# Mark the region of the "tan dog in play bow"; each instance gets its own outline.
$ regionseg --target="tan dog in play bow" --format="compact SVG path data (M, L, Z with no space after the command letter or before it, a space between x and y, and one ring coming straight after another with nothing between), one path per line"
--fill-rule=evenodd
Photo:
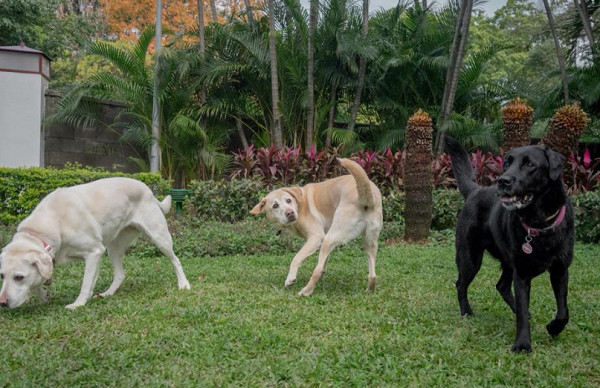
M266 195L251 211L252 214L265 213L267 217L301 237L306 238L306 242L293 259L284 285L289 286L295 282L298 270L304 260L320 248L318 262L308 283L299 293L300 296L310 296L316 284L324 272L329 254L335 247L345 244L362 233L368 260L368 290L374 290L376 282L375 264L378 245L378 237L382 227L382 199L380 191L374 183L370 181L364 170L355 162L348 159L339 159L341 164L352 174L331 179L323 182L310 184L302 187L288 187L275 190Z

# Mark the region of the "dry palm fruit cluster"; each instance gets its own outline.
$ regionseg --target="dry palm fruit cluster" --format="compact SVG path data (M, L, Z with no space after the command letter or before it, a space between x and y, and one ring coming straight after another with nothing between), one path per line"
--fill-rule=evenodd
M529 133L533 119L533 109L523 100L517 97L502 108L503 142L503 148L505 152L513 148L528 145L530 144Z
M558 109L550 121L549 128L541 142L567 157L577 149L577 144L579 139L586 127L589 120L585 112L580 108L578 102L571 105L566 105Z
M420 110L408 119L405 143L404 184L406 206L405 215L406 226L405 231L405 239L416 241L424 239L428 236L431 221L432 207L432 164L433 160L432 149L433 126L430 116L425 112Z

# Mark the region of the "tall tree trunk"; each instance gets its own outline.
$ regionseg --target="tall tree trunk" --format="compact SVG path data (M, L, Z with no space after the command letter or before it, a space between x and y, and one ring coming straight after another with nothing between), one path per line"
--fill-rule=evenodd
M203 0L197 0L198 19L199 37L199 53L203 56L205 52L205 41L204 20L204 11L203 7L204 5Z
M241 141L244 148L245 149L249 147L249 145L243 129L242 120L238 118L235 119L236 123L236 127Z
M210 4L212 16L212 20L214 23L218 23L218 18L217 11L216 7L215 0L210 0Z
M587 4L585 0L574 0L575 5L580 15L584 31L588 40L590 47L590 52L592 53L592 57L594 57L595 45L592 29L590 17L587 8Z
M336 81L332 88L330 101L330 105L326 137L325 148L328 149L331 147L332 135L333 129L336 110L337 93L338 85Z
M277 147L283 147L283 140L279 109L279 98L278 81L277 64L275 30L274 0L268 0L268 7L269 29L269 44L270 54L271 76L272 102L272 134L271 142Z
M554 19L548 0L543 0L544 5L548 20L555 47L561 75L561 79L563 87L564 100L564 104L567 105L569 104L569 93L567 76L566 71L566 60L561 48L556 29Z
M305 150L311 150L313 143L315 114L314 109L315 109L314 96L314 37L317 20L318 6L319 5L318 0L310 0L309 21L308 53L308 108L306 134Z
M251 26L254 26L256 23L254 18L253 9L252 4L251 6L250 0L244 0L246 11L247 17L249 22Z
M198 18L199 43L198 49L200 55L203 59L205 54L206 49L205 42L204 16L204 4L203 0L197 0ZM205 104L206 100L206 93L203 87L200 92L199 103L201 106Z
M442 153L443 147L443 135L445 131L445 126L452 112L461 69L464 56L465 47L468 36L469 27L473 4L473 0L463 0L456 23L452 45L450 48L449 59L445 80L444 92L442 103L442 110L438 120L438 128L442 129L437 132L435 144L436 154Z
M450 54L450 61L446 76L446 80L444 92L444 99L442 103L442 123L445 123L449 118L453 108L460 73L464 56L466 41L467 41L473 4L473 0L463 0L460 13L455 30L455 34Z
M348 130L354 131L355 127L358 110L360 106L362 89L363 89L365 80L366 64L366 58L362 55L359 62L358 81L357 88L354 101L351 112L350 120L348 124ZM362 11L362 35L364 40L366 41L368 31L369 9L369 0L363 0Z
M156 26L154 60L155 58L155 67L153 91L153 102L152 125L152 136L153 138L151 147L149 160L150 164L150 172L160 172L161 166L160 130L160 105L158 99L158 81L157 77L158 63L157 56L161 46L162 30L162 0L156 0Z

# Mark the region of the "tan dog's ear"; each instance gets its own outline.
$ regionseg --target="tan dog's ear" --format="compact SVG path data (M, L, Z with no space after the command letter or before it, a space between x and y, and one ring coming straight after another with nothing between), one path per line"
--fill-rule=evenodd
M302 189L298 187L287 187L289 188L284 188L283 190L290 194L295 200L298 206L303 202L304 198Z
M51 256L47 254L42 254L41 256L36 254L31 260L31 264L36 266L41 275L44 279L49 280L52 278L53 270L53 261Z
M252 214L259 214L263 212L266 204L266 199L263 198L250 212Z

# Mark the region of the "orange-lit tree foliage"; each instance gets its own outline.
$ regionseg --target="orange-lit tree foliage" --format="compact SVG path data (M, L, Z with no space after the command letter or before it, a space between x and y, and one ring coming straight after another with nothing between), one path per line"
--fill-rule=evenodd
M155 23L156 0L100 0L101 11L107 22L111 33L118 35L118 39L123 40L136 41L138 32ZM163 15L162 24L165 31L170 31L173 35L197 27L197 0L162 0ZM245 2L241 0L215 0L218 11L218 22L223 22L226 16L242 16L245 11ZM203 0L204 18L205 25L212 22L210 0ZM249 0L256 10L259 5L255 0Z

